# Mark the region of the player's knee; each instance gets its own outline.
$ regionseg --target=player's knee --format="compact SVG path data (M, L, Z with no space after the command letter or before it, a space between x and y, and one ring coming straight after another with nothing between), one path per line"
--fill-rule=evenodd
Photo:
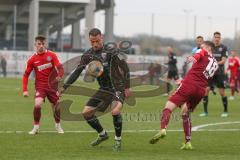
M112 115L119 115L121 112L121 110L117 108L116 108L111 111Z
M203 99L204 104L205 103L208 102L208 96L204 96Z
M41 108L41 105L37 104L36 105L35 103L34 108Z
M36 101L34 107L37 108L41 108L42 102L38 101Z
M95 113L93 109L90 109L88 106L86 109L86 106L82 112L83 117L86 119L91 118L94 114Z

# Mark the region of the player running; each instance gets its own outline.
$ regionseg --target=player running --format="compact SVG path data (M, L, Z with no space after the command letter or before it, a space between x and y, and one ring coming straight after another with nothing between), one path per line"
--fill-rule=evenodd
M236 51L232 50L231 53L231 57L229 57L228 62L228 66L227 71L230 71L230 76L229 80L231 91L231 97L230 95L229 100L234 100L234 96L235 92L237 89L237 73L240 65L239 63L239 59L236 55Z
M212 89L216 86L219 90L220 95L222 98L222 102L224 107L224 111L221 115L221 117L228 117L228 100L226 95L225 94L226 75L225 74L225 67L224 65L227 60L228 54L228 50L226 46L222 44L221 43L221 33L219 32L215 32L213 36L213 42L215 46L215 48L213 52L213 55L217 61L219 66L219 68L218 70L212 79L209 83L209 87L207 87L205 96L204 96L203 100L204 112L199 115L199 116L203 117L208 116L208 95L210 90L214 90Z
M183 80L178 88L169 99L166 104L162 112L162 116L161 121L160 130L150 141L151 144L155 144L160 138L164 138L166 135L166 131L170 118L171 114L177 107L181 107L182 113L183 127L185 135L185 142L181 148L182 149L192 149L192 146L190 142L191 138L191 127L190 112L192 112L203 97L205 93L205 88L207 87L209 79L214 76L215 73L218 68L217 60L212 55L214 44L209 41L205 41L202 46L204 48L200 50L192 56L188 57L187 62L193 62L193 65Z
M28 78L33 69L35 73L35 101L33 113L34 120L34 124L33 129L28 133L31 134L36 134L39 132L39 128L41 115L41 107L46 97L47 97L50 102L51 103L54 114L55 124L55 129L56 129L58 133L64 133L63 129L61 128L60 121L60 111L57 107L59 98L57 90L57 82L60 81L64 73L64 70L55 53L46 49L46 38L43 36L37 36L35 39L35 43L36 53L35 53L29 58L27 62L27 66L25 72L23 76L22 86L23 94L24 98L29 96L28 87L27 89L28 83ZM50 81L50 78L52 78L52 81Z
M98 132L98 138L91 143L92 146L97 146L102 142L108 139L109 137L105 129L104 130L98 119L95 115L96 111L104 111L108 106L112 104L112 112L113 122L115 130L115 143L113 147L113 151L120 151L121 149L122 120L121 111L125 97L128 97L130 94L130 87L129 70L127 64L123 58L123 57L118 54L113 53L109 53L104 50L103 37L100 30L96 28L92 28L89 33L89 39L92 47L87 52L82 55L80 63L71 75L70 75L62 89L61 94L69 86L76 81L79 76L88 63L94 60L100 61L103 65L104 69L102 74L97 78L98 83L100 87L98 91L92 96L86 104L84 108L82 113L85 119L90 126Z

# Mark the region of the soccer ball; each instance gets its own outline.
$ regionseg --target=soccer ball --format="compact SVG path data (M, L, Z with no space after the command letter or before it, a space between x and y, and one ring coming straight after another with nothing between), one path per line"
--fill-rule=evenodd
M94 77L98 77L102 75L103 73L103 66L101 62L96 60L91 61L88 65L87 64L86 74Z

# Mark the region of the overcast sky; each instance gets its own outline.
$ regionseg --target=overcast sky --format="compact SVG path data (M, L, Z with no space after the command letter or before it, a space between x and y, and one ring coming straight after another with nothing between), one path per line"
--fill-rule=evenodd
M152 15L154 15L154 19L153 32L155 35L159 35L163 37L172 37L178 39L182 39L187 37L192 38L194 34L193 32L194 16L197 16L197 26L196 31L197 35L202 35L209 39L214 31L218 31L222 32L223 37L233 38L235 31L235 18L239 15L240 0L171 0L115 0L116 5L115 8L115 19L114 28L115 34L120 35L131 36L142 33L152 34ZM100 17L103 17L102 13L96 16L96 23L99 27L103 27L104 23ZM186 10L189 13L187 17ZM237 28L240 28L240 22L239 24Z

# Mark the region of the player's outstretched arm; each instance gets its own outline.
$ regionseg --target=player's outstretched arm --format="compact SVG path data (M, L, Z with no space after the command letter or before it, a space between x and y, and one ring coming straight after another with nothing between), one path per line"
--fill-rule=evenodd
M29 95L27 85L28 87L28 79L30 74L33 69L33 66L31 60L32 59L28 60L26 69L23 76L22 83L22 87L23 95L24 97L28 97Z
M56 77L56 81L59 81L57 82L61 81L64 75L64 70L63 66L60 62L56 54L54 54L53 57L53 63L55 67L56 71L57 69L58 76Z
M84 65L78 65L78 66L71 74L68 78L66 82L64 84L61 92L62 92L66 89L77 80L81 73L85 67Z

